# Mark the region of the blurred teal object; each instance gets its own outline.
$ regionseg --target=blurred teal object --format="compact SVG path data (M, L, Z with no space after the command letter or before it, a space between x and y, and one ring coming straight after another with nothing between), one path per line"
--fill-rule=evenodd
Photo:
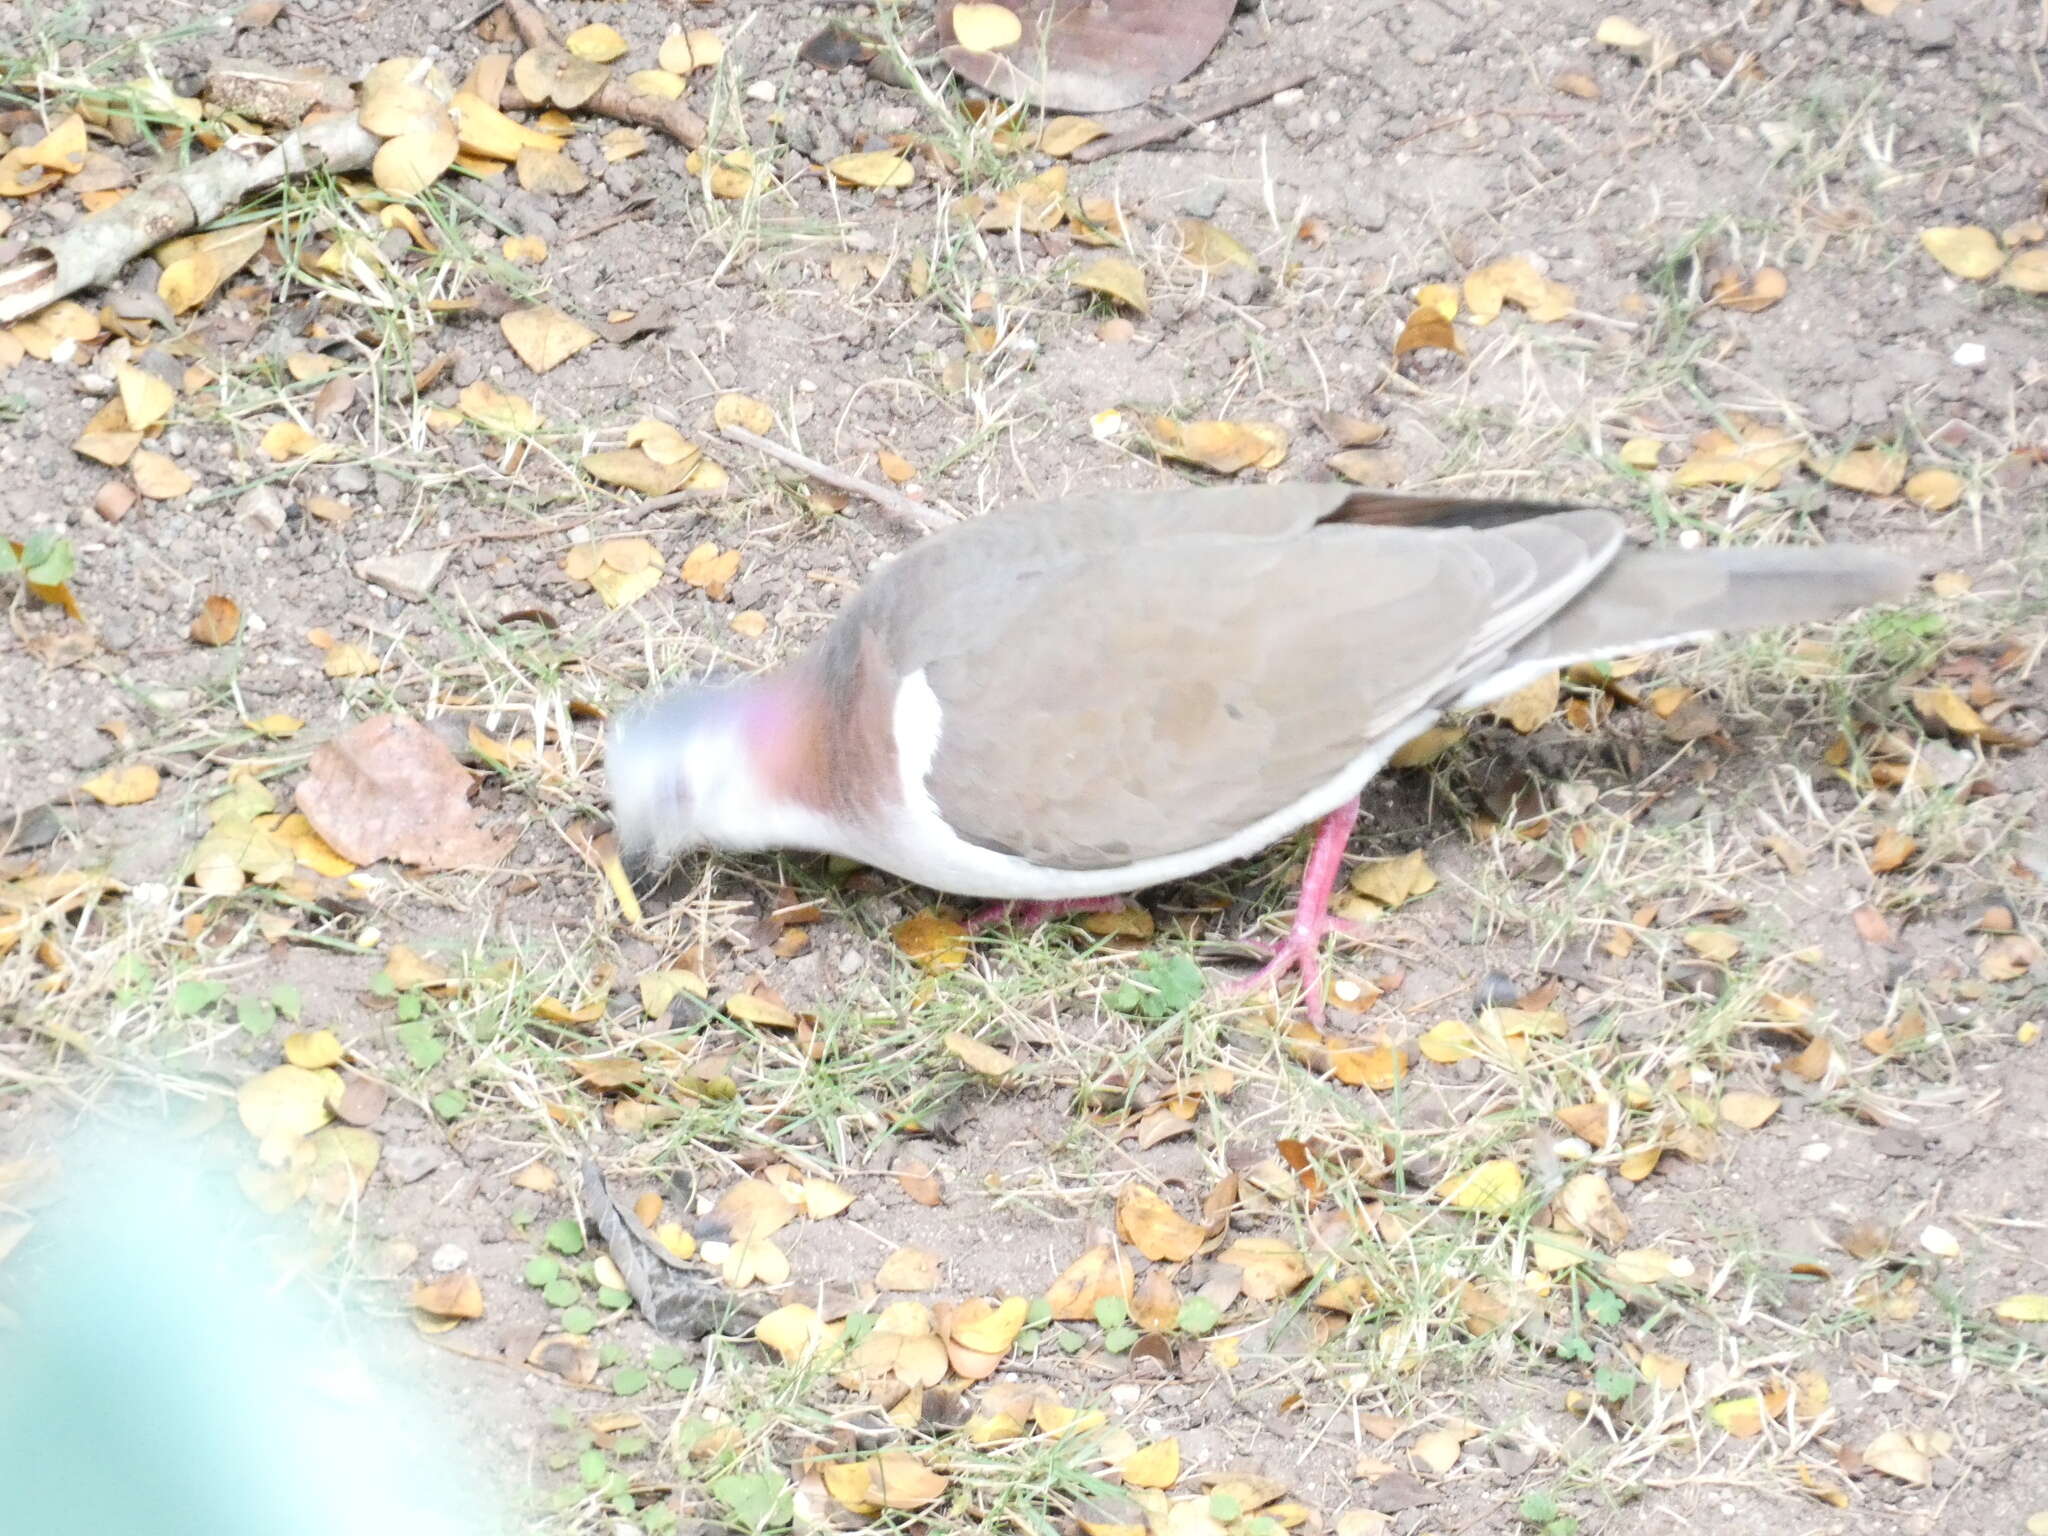
M0 1297L18 1318L0 1337L0 1533L40 1536L499 1536L499 1504L438 1402L418 1384L421 1345L408 1329L323 1296L306 1277L281 1282L253 1239L262 1223L226 1175L199 1169L190 1145L174 1138L94 1131L59 1152L58 1200L31 1213L32 1231L0 1269Z

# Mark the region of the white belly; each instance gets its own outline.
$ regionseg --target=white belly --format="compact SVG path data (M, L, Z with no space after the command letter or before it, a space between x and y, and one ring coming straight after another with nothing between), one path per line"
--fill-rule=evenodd
M1108 869L1070 870L1043 867L960 838L943 819L925 781L939 745L942 711L922 671L907 677L899 689L892 717L903 806L887 833L838 850L912 881L959 895L1008 900L1051 900L1119 894L1190 876L1252 854L1353 799L1399 747L1434 722L1439 711L1421 711L1371 743L1329 781L1238 832L1209 844Z

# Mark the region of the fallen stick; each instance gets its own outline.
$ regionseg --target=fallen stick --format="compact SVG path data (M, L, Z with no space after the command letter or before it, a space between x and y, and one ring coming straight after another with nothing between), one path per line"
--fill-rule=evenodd
M578 109L662 132L692 150L702 146L709 131L703 119L679 100L669 101L637 93L616 79L610 79ZM543 13L529 0L502 0L503 7L528 48L562 47L561 40L555 36ZM518 107L530 107L523 95L516 96ZM515 87L505 87L508 98L517 94Z
M736 426L727 426L721 429L723 437L753 448L821 482L870 501L892 519L925 533L936 532L950 525L950 520L934 508L892 490L831 467L806 455Z
M1090 141L1068 156L1071 162L1085 163L1180 138L1202 122L1215 120L1264 101L1284 91L1301 86L1323 72L1320 66L1300 69L1218 97L1179 116Z
M312 170L347 171L369 166L382 142L351 114L322 119L288 134L266 153L254 154L243 148L227 147L181 170L152 179L121 200L25 252L18 261L0 271L0 324L10 323L82 289L111 282L126 265L160 243L212 223L246 196Z

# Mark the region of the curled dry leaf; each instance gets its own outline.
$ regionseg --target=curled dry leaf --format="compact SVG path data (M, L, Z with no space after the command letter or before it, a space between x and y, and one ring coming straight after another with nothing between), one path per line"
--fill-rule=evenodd
M1072 279L1074 285L1102 295L1141 314L1148 312L1148 292L1143 271L1127 258L1106 255L1095 258L1075 272Z
M452 869L495 865L511 845L491 837L475 824L469 803L473 781L434 732L407 717L386 714L368 719L314 751L307 775L297 788L294 802L327 845L359 866L388 857L424 869Z
M1437 880L1422 851L1418 849L1395 858L1365 861L1352 872L1349 882L1351 890L1384 908L1394 909L1437 888Z
M1164 457L1192 463L1222 475L1231 475L1251 467L1270 469L1277 467L1286 455L1290 441L1286 430L1276 424L1246 421L1200 420L1180 424L1165 416L1147 419L1147 433L1156 451Z
M1466 350L1450 318L1438 308L1426 304L1419 306L1409 315L1395 341L1394 354L1397 359L1423 350L1441 350L1465 356Z
M1133 1274L1129 1261L1107 1244L1090 1249L1065 1270L1047 1291L1045 1297L1053 1319L1062 1321L1093 1320L1098 1302L1113 1297L1128 1303L1133 1293Z
M1116 1210L1117 1229L1120 1235L1148 1258L1156 1262L1179 1263L1191 1258L1200 1248L1207 1234L1203 1227L1182 1217L1161 1197L1146 1187L1134 1185L1126 1189L1119 1198Z
M409 1300L415 1309L437 1317L464 1320L480 1318L484 1313L484 1299L480 1284L474 1275L462 1272L415 1284Z

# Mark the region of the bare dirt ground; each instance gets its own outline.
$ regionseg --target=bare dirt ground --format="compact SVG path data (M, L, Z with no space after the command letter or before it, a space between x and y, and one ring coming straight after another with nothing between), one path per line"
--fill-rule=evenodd
M2020 1533L2048 1528L2048 1051L2042 1032L2042 496L2048 489L2048 302L1993 274L2045 240L2048 12L2013 0L1635 6L1632 41L1587 3L1250 4L1167 108L1308 66L1308 84L1159 147L1067 168L1072 196L1115 200L1123 249L975 213L1058 163L963 101L957 82L798 59L828 20L915 39L918 9L549 1L557 32L605 22L647 69L674 24L717 33L724 58L687 85L719 151L752 149L748 195L721 198L666 137L609 160L614 121L572 114L575 191L456 171L412 202L419 238L347 184L306 183L266 202L267 244L198 308L170 314L147 261L84 302L85 323L0 352L0 533L67 541L77 618L17 584L0 661L0 978L0 1300L33 1254L67 1128L168 1110L198 1165L247 1191L333 1305L414 1320L441 1398L537 1530L926 1526L1199 1534L1724 1531ZM1287 910L1302 844L1143 898L1144 921L991 936L957 952L935 894L810 858L691 861L635 921L601 871L600 716L654 679L761 668L799 650L908 530L718 435L715 402L737 392L767 406L776 440L961 517L1019 498L1215 478L1147 448L1149 418L1270 423L1286 450L1239 481L1356 475L1405 486L1577 498L1628 510L1645 539L1882 542L1940 572L1905 610L1573 679L1515 723L1483 715L1431 762L1382 781L1352 851L1377 938L1340 947L1329 1039L1304 1033L1298 998L1239 1000L1214 985ZM455 82L506 40L427 0L297 0L229 38L208 13L111 1L13 13L0 40L1 122L17 147L149 75L190 96L216 53L357 76L383 58L432 53ZM479 822L514 845L485 870L351 869L314 840L226 891L198 850L225 816L273 834L318 745L387 710L425 721L477 772ZM778 1308L767 1335L661 1336L580 1226L584 1150L723 1294ZM579 467L647 421L671 426L724 472L653 511ZM278 1067L325 1071L338 1049L350 1140L251 1137ZM172 387L162 427L116 468L74 447L130 370ZM510 347L500 317L542 303L616 332L538 373ZM1559 315L1473 319L1468 277L1502 259L1567 290ZM0 207L0 268L83 209L63 182ZM590 582L589 546L637 537L660 554L659 580L612 608ZM1148 304L1126 313L1071 280L1106 248L1143 272ZM839 155L910 147L912 184L876 192L820 171ZM1992 232L1989 271L1957 276L1921 235L1968 225ZM1441 284L1461 350L1395 348ZM102 189L133 184L155 152L93 137ZM193 638L213 596L240 618L224 645ZM1762 268L1785 275L1781 300L1741 301Z

